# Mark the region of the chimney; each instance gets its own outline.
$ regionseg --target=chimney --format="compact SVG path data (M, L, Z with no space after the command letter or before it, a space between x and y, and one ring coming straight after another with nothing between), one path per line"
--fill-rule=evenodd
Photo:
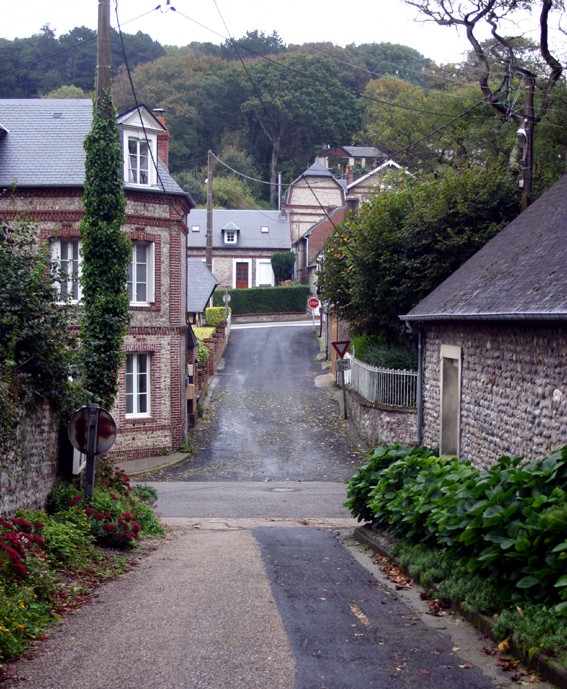
M350 186L354 181L354 173L353 169L349 166L347 164L346 171L346 181L348 186Z
M168 168L169 148L169 144L170 134L167 128L158 135L158 158L162 161L166 168ZM154 108L153 113L161 124L165 127L165 123L163 115L164 110L161 108Z
M357 210L359 206L359 200L357 197L351 196L346 197L346 202L347 210L353 212Z

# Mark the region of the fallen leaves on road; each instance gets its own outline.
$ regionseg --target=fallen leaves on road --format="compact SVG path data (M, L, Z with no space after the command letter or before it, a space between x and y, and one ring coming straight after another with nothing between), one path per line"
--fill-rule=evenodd
M414 580L404 574L402 570L389 560L386 556L374 555L373 559L378 565L380 569L395 585L396 590L409 589L413 587Z

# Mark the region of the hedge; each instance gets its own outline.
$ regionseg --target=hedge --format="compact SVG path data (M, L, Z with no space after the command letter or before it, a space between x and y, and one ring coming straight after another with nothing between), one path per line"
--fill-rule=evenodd
M238 289L229 290L230 306L233 314L267 313L302 312L306 311L310 288L306 285L295 285L290 287L273 287ZM223 306L222 298L225 292L215 292L213 296L214 306Z

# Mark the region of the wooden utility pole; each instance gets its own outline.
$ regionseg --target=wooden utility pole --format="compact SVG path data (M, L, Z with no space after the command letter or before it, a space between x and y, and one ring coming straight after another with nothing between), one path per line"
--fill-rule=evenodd
M98 19L97 52L96 89L96 101L98 107L103 101L103 94L111 89L111 56L110 33L110 0L99 0L98 5Z
M213 236L213 168L212 151L209 149L208 154L207 190L207 222L206 245L206 266L212 273Z

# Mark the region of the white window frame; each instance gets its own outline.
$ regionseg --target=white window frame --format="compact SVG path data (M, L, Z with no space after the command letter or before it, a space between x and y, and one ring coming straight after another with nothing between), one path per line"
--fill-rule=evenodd
M224 230L224 243L227 244L236 244L237 242L237 231L235 230Z
M256 286L267 284L260 281L260 265L268 265L270 269L271 277L270 285L273 286L275 285L275 282L273 270L270 259L256 259Z
M130 302L130 306L146 306L155 302L155 242L132 240L132 253L129 268L128 287ZM145 246L147 250L145 264L137 260L138 247ZM139 298L137 287L134 285L145 285L145 299ZM142 280L140 274L143 265L145 268L145 280Z
M267 226L261 226L261 232L264 233L268 233L269 231L269 227Z
M123 144L124 174L125 184L140 187L156 186L157 180L157 174L156 170L157 160L157 136L148 133L147 139L141 131L140 133L126 130L124 133ZM147 181L140 181L140 147L144 147L148 146L147 155ZM130 153L130 145L135 143L136 149L135 153ZM136 163L134 171L131 164L134 159Z
M150 375L151 369L151 355L146 352L141 353L131 352L126 354L125 371L125 414L126 418L148 418L151 414L151 379Z
M192 232L200 232L200 225L192 225Z
M53 242L51 249L53 263L56 263L60 273L54 281L56 288L62 297L61 302L75 304L79 303L82 299L82 288L81 283L82 269L81 240L76 237L57 239ZM62 279L65 268L64 264L69 262L68 254L70 245L72 246L73 254L72 263L76 263L76 273L74 267L73 274L66 280Z

